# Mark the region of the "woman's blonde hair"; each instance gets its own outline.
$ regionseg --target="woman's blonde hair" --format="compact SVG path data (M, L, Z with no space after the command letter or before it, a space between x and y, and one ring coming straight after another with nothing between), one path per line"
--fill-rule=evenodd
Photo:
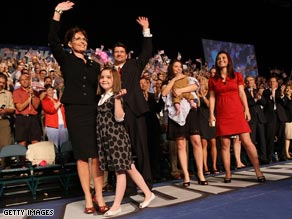
M204 76L198 76L198 78L197 78L200 84L200 87L204 87L207 91L208 89L208 78Z

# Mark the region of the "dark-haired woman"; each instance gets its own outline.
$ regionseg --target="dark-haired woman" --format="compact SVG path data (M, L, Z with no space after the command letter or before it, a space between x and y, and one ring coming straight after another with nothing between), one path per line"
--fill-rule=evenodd
M73 148L74 155L77 161L77 169L82 188L85 196L85 213L90 214L95 212L93 201L96 203L100 212L105 213L109 208L106 204L102 195L103 179L103 172L99 168L99 163L97 151L96 128L96 118L97 112L96 107L97 103L96 98L97 84L97 79L100 72L100 65L87 57L85 53L88 45L86 32L83 28L76 27L69 29L65 35L65 46L68 46L71 51L66 51L63 47L61 41L58 36L58 32L60 29L60 20L62 13L71 9L75 4L70 1L66 1L58 4L55 8L53 19L51 20L48 40L51 51L54 57L60 66L64 80L65 89L63 94L61 100L65 107L66 122L70 138ZM96 195L92 197L90 189L90 166L91 166ZM92 160L92 166L88 162L90 157Z
M234 71L234 68L232 60L229 54L224 51L220 51L217 55L215 64L216 72L215 76L210 78L208 83L209 87L210 116L209 119L210 124L216 122L216 136L220 137L221 147L221 152L224 168L226 172L226 175L224 179L224 183L231 183L230 156L230 147L231 141L230 137L234 135L238 135L242 143L255 170L258 182L264 182L265 178L260 169L258 157L255 145L252 143L250 135L251 130L248 123L251 118L244 89L244 82L242 74Z

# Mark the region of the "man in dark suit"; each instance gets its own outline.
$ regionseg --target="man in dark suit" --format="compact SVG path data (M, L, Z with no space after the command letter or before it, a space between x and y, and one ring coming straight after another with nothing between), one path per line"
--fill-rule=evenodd
M132 147L132 152L136 159L137 168L142 175L149 188L152 189L152 180L148 149L147 134L147 129L145 117L145 113L149 111L147 103L143 95L140 85L140 79L142 72L152 55L153 50L152 41L152 36L150 32L148 18L146 17L138 17L137 21L143 29L143 40L141 52L138 58L134 59L128 59L127 47L121 43L116 43L113 48L114 64L115 67L120 73L122 81L122 87L128 91L124 98L125 124L130 136ZM131 179L127 176L127 186L125 196L135 195L137 192L136 186Z
M144 95L146 101L149 107L149 111L146 114L146 122L148 129L148 145L149 151L150 163L152 174L152 178L155 182L160 180L162 175L161 172L160 157L161 159L161 151L162 135L161 137L162 132L160 122L157 116L163 109L164 105L162 98L159 98L157 101L155 98L155 94L149 92L151 84L150 80L148 77L144 76L140 79L140 85Z
M251 76L247 76L245 80L246 84L245 91L249 108L250 113L251 115L251 119L249 122L250 127L252 131L251 134L251 138L257 149L260 163L264 164L268 163L267 155L265 129L265 125L267 121L266 117L265 117L263 109L263 99L261 98L263 90L264 89L257 89L255 81L255 77Z
M281 90L278 85L278 78L275 76L271 76L269 80L269 89L264 90L262 97L264 101L264 111L266 118L269 118L266 124L266 133L267 149L268 157L269 161L272 161L274 152L278 152L280 160L285 160L285 122L287 121L287 117L284 109L282 105L283 103L282 97ZM275 142L277 147L275 147Z

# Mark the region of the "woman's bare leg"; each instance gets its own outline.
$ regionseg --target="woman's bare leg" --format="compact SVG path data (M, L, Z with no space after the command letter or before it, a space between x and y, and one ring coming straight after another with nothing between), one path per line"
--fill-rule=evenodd
M231 177L230 160L230 138L228 137L221 137L221 154L224 167L225 171L225 177L226 179L230 179Z
M176 140L178 149L178 156L180 163L184 176L184 182L189 182L190 180L188 169L188 156L186 146L186 139L184 138L180 138Z
M243 133L239 135L240 137L240 139L243 145L244 146L248 156L255 170L257 178L258 177L263 176L263 175L260 169L260 165L259 163L257 151L255 146L252 142L249 133Z
M200 135L192 135L191 137L190 135L190 140L193 147L193 155L195 159L197 170L197 177L198 177L200 181L205 181L205 178L203 172L203 152L202 148Z
M92 158L91 169L92 167L92 174L95 190L95 194L97 202L98 200L98 205L100 206L104 206L106 205L104 200L102 192L104 181L104 171L100 170L100 167L99 169L100 164L98 158Z
M77 170L81 186L83 190L85 198L85 206L86 208L90 208L93 207L92 196L91 197L90 186L90 176L89 165L88 160L77 160Z

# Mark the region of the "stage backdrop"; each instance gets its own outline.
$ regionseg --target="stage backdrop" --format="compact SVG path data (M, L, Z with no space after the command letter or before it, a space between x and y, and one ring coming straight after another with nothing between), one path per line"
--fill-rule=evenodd
M235 69L237 71L242 73L244 77L248 75L257 76L258 76L258 69L254 46L249 44L242 44L229 42L219 41L207 39L202 39L202 43L204 52L205 60L208 64L208 67L211 68L215 63L215 61L217 54L220 50L224 50L228 52L232 58Z

